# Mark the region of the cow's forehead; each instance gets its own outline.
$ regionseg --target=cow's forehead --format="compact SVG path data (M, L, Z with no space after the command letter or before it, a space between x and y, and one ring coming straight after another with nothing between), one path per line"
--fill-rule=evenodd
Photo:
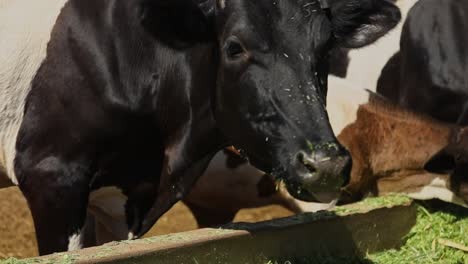
M240 19L247 19L251 22L257 22L262 21L277 24L284 24L299 25L304 23L302 22L310 22L316 15L321 13L320 2L317 0L218 0L223 9L227 8L228 12Z
M225 29L234 33L239 33L248 34L249 38L253 38L273 43L278 43L278 40L293 40L304 43L310 43L318 32L314 32L315 29L313 23L320 17L324 17L324 14L320 7L319 0L225 0L225 13L229 18Z

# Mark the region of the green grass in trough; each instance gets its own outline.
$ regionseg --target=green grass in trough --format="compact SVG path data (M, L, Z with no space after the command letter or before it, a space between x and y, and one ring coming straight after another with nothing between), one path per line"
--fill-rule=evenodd
M442 239L446 241L454 242L458 246L468 247L468 209L454 205L436 201L420 202L416 203L418 212L416 224L405 238L401 248L378 253L371 254L366 256L337 256L330 252L325 251L313 258L291 258L279 260L271 260L265 264L428 264L432 263L447 264L468 264L468 252L440 244L437 240ZM370 209L407 203L410 199L405 196L398 196L388 196L366 199L354 205L343 207L337 207L333 210L336 214L341 215L352 214L360 210L353 208L370 208Z
M418 214L417 223L406 237L404 245L399 250L390 250L385 252L369 255L368 259L377 264L423 263L464 264L468 264L468 252L438 243L440 239L453 242L464 247L468 246L468 209L449 204L444 204L440 202L418 203Z
M468 245L468 209L453 205L435 201L428 202L420 202L416 204L418 212L416 224L405 238L401 248L362 256L353 256L339 257L330 252L325 251L313 257L293 259L271 260L267 264L352 264L356 263L371 264L428 264L432 263L449 264L468 264L468 252L464 251ZM407 197L401 196L391 196L389 197L370 198L356 204L344 207L337 207L332 212L318 214L314 217L327 217L332 213L342 216L359 212L359 208L375 209L376 208L404 204L410 201ZM23 260L10 259L1 261L0 264L28 264L37 263L37 259ZM55 259L53 263L57 263L70 264L74 262L74 256L64 253L59 259ZM460 246L462 249L455 248ZM450 247L449 243L453 243Z

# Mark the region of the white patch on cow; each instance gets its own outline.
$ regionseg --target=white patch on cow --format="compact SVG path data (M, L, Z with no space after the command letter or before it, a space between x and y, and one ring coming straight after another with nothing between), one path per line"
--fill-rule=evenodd
M5 171L13 183L18 183L14 173L14 160L16 153L15 149L17 134L23 118L25 100L30 88L31 82L46 55L46 48L49 41L51 32L61 9L68 0L52 0L42 1L20 0L1 0L0 5L0 117L0 171Z
M125 206L127 200L127 196L125 196L121 190L115 187L105 187L92 192L89 197L88 207L88 211L95 217L95 221L100 223L100 226L104 227L103 233L112 234L113 240L126 240L128 237L128 226L126 221ZM98 242L100 239L101 233L100 235L98 231L96 235Z
M69 237L68 250L69 251L73 251L78 250L83 248L81 232L79 231L76 233Z
M468 207L467 203L464 200L457 196L450 190L448 181L449 177L437 177L429 184L418 190L419 191L407 193L408 196L414 199L420 200L439 199L443 201L460 205L466 207Z
M134 232L129 232L128 235L128 240L132 240L136 238L136 236L132 233Z
M219 7L222 11L226 6L226 0L218 0Z

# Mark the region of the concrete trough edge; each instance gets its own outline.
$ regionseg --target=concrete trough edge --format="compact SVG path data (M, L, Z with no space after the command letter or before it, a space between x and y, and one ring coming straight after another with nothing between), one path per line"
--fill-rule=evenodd
M272 260L279 260L284 261L290 259L308 259L309 263L321 263L320 259L324 258L341 256L345 258L364 258L368 253L379 252L400 246L404 238L415 224L417 212L416 207L410 199L395 204L382 206L364 206L354 205L342 207L340 211L324 211L316 213L309 213L268 221L256 223L239 223L231 224L218 228L209 228L130 241L114 242L98 247L89 248L73 252L61 253L42 257L23 260L19 263L77 263L81 264L102 263L120 263L124 264L137 263L199 264L204 263L267 263ZM317 262L312 261L317 258Z

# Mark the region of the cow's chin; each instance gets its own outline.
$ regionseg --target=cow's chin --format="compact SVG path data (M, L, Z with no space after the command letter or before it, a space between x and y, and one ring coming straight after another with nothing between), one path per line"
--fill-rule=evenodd
M295 184L289 183L291 182L286 181L285 183L286 187L287 190L290 195L296 199L307 202L319 202L312 193L302 188Z
M339 191L331 191L327 192L319 191L311 191L307 190L296 183L286 180L288 179L287 174L288 176L287 170L280 166L272 169L266 169L257 163L255 156L249 156L249 161L251 165L264 172L274 177L277 182L283 181L287 191L293 198L306 202L310 202L326 204L331 207L335 206L339 199L340 193Z
M311 192L309 191L294 185L291 185L286 183L286 186L287 190L291 196L302 201L308 202L312 202L326 204L330 205L330 208L335 206L339 199L340 193L341 192Z

